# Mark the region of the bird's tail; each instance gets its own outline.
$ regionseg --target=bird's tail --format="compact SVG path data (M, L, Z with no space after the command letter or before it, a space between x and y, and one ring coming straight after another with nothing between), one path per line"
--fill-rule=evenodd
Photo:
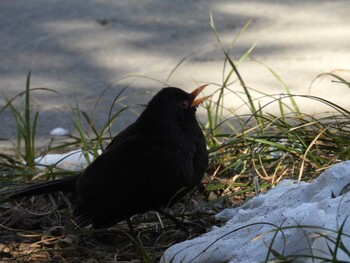
M60 191L68 192L72 192L72 193L76 192L76 183L79 177L80 177L80 173L76 175L65 178L55 180L41 183L30 186L11 195L10 194L10 198L15 198L31 196L49 193Z

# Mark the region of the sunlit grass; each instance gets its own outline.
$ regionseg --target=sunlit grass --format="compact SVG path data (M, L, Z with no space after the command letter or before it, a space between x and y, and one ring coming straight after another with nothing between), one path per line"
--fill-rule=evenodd
M225 50L221 42L212 19L211 25L219 45L225 55L222 83L213 83L218 86L214 99L205 104L208 122L202 126L206 129L211 159L209 172L213 180L207 185L207 189L214 189L210 184L220 185L222 190L233 194L242 188L237 188L235 183L245 183L245 187L251 187L254 181L254 177L258 176L261 189L272 187L283 178L291 178L299 180L308 180L313 178L326 168L340 161L349 159L349 121L350 111L328 100L314 96L292 94L287 85L273 69L261 62L255 62L262 64L275 78L280 85L283 93L279 94L262 94L257 98L253 97L251 88L247 87L238 70L239 64L243 62L251 52L254 46L246 51L237 62L230 57L230 50ZM320 104L329 106L329 113L320 117L301 112L296 101L301 98L306 99L315 105ZM242 105L250 109L250 114L240 115L225 108L224 97L230 94L245 101ZM330 72L328 75L348 88L350 84L343 78ZM272 106L279 110L279 114L271 114L265 109ZM244 93L232 92L237 89L238 84ZM268 99L268 103L262 104L263 99Z

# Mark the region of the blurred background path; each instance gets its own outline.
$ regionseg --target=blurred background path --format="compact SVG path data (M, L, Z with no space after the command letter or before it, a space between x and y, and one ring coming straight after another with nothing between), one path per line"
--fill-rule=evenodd
M173 86L179 86L189 91L202 82L222 83L224 56L219 47L209 23L209 13L212 13L217 30L225 48L229 48L238 33L248 21L252 19L252 23L237 39L231 51L232 59L239 59L252 45L257 44L250 56L253 60L247 61L239 66L239 70L248 87L270 94L282 93L283 89L269 71L254 59L262 62L278 73L294 94L311 94L323 97L345 107L349 107L350 91L343 85L332 83L330 78L319 79L310 87L311 82L321 73L350 68L350 6L348 1L298 1L294 0L276 1L272 0L254 1L202 0L198 1L178 0L129 0L125 1L101 0L77 0L73 1L43 0L28 1L24 0L2 0L0 11L0 74L1 108L5 103L5 98L10 98L24 90L27 72L32 71L31 87L43 87L54 89L85 110L92 112L96 99L108 85L125 76L140 75L165 81L170 73L182 59L186 58L167 83ZM34 106L40 111L37 137L47 138L52 129L59 126L72 130L71 114L64 99L47 92L35 92ZM131 84L127 94L137 92L137 96L132 96L123 103L131 105L146 103L152 94L144 94L139 91L157 91L165 84L139 78ZM94 115L100 124L106 122L109 108L115 95L135 78L130 77L122 81L116 82L103 98ZM5 111L0 114L0 138L14 138L16 127L11 112ZM328 110L307 101L300 103L302 110L312 113ZM115 126L117 130L133 121L137 116L127 113ZM233 98L226 102L233 110L243 103ZM237 84L232 87L235 91L242 91L241 87ZM348 81L350 74L338 71ZM218 88L213 85L206 94Z

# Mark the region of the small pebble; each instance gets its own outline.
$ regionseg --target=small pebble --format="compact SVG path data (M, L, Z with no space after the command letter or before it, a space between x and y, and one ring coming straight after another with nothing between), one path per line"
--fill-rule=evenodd
M50 135L53 136L64 136L69 134L69 130L65 129L61 127L58 127L56 128L52 130L51 129Z

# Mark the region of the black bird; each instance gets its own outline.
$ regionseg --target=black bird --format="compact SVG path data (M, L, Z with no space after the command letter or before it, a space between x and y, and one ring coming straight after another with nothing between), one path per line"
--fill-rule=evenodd
M168 87L163 89L154 96L137 120L114 138L99 157L90 164L81 174L31 186L11 196L11 198L15 198L61 191L77 193L77 199L73 213L75 222L81 226L91 225L95 228L109 227L136 214L143 213L150 210L157 210L171 206L189 191L200 183L208 165L208 156L205 138L197 122L195 115L197 106L210 96L196 99L197 95L207 86L203 85L189 93L174 87Z

